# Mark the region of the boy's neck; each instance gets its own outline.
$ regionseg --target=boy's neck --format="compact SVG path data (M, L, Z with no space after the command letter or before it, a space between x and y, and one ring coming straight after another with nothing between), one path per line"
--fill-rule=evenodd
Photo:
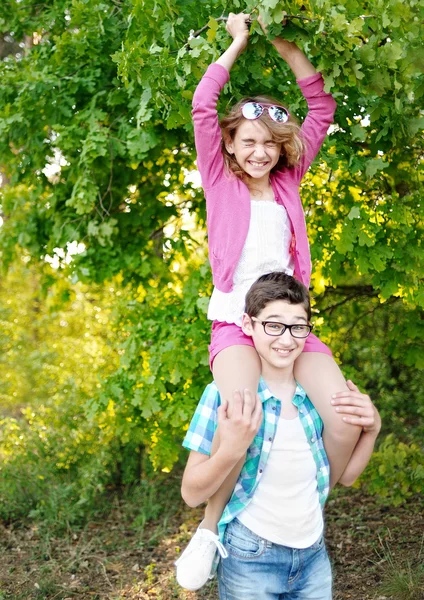
M265 361L261 359L262 367L262 377L273 395L281 398L288 389L294 391L296 385L296 381L294 375L293 365L281 369L274 367Z

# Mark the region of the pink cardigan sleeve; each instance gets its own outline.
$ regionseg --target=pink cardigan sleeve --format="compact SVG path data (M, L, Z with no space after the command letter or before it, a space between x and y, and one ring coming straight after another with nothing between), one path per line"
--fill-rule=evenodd
M299 163L293 170L293 175L299 184L318 152L326 136L328 128L333 121L336 104L332 96L324 91L324 82L321 74L317 73L297 82L308 105L308 113L302 125L301 130L307 145L306 151Z
M216 106L220 92L229 79L229 72L220 65L213 63L209 67L195 90L192 103L193 107L192 113L194 125L195 142L197 154L197 166L202 179L202 185L205 190L213 186L224 173L224 163L221 150L221 134Z

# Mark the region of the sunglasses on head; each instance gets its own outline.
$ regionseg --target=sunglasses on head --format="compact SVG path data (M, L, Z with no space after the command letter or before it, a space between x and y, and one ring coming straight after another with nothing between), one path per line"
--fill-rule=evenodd
M246 102L242 107L242 113L245 118L249 120L254 120L259 118L263 114L264 110L267 110L269 115L272 120L278 123L284 123L288 121L290 115L287 109L281 106L275 105L266 104L262 104L257 102Z

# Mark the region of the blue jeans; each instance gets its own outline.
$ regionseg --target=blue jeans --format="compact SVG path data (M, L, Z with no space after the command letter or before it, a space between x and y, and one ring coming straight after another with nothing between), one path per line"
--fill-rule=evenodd
M221 560L218 568L219 600L332 600L332 581L331 568L323 537L310 547L305 549L296 549L272 543L259 537L235 519L228 525L223 542L229 556Z

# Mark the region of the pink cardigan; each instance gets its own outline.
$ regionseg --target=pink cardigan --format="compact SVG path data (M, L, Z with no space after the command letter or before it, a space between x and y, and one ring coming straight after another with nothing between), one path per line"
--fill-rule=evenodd
M232 290L234 273L240 258L247 235L250 221L250 195L247 186L238 178L226 172L221 149L221 133L216 106L220 92L229 79L229 72L223 67L215 63L210 65L196 89L193 99L193 116L198 168L201 176L206 199L209 254L214 284L220 291L228 293ZM300 182L319 150L326 135L327 130L332 121L336 105L334 99L323 90L323 77L318 73L297 82L307 102L309 112L302 125L302 131L307 144L307 151L295 168L286 168L271 175L271 181L276 201L285 207L291 224L293 239L292 245L294 257L295 270L294 275L309 288L311 269L311 261L304 214L299 192Z

